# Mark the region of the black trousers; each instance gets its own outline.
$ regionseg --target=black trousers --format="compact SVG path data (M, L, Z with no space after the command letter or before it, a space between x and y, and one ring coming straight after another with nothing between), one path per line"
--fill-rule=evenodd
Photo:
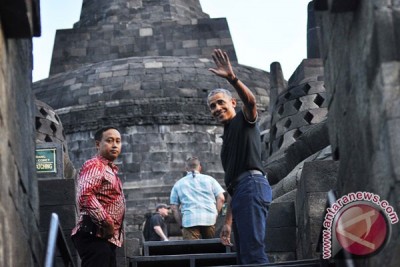
M102 239L88 233L83 232L79 232L75 235L71 237L81 259L81 267L117 267L116 256L116 245L113 244L104 239Z

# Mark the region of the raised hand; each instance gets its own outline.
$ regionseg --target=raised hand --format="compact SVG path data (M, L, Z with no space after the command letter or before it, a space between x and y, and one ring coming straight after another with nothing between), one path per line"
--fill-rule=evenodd
M221 77L229 80L233 80L235 77L229 58L226 52L224 52L220 49L215 49L212 55L212 57L216 65L216 68L209 68L208 70Z

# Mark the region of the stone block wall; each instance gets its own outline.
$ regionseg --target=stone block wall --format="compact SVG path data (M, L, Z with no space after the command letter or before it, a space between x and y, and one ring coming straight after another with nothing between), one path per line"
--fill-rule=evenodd
M321 51L325 69L325 86L332 96L329 106L329 131L334 157L340 160L338 175L338 189L339 197L350 192L367 191L377 194L391 204L398 214L400 210L400 170L399 166L400 150L399 134L400 124L400 57L399 50L400 42L399 1L392 1L378 0L374 1L347 1L352 5L345 5L343 1L331 1L331 5L320 7L318 14L318 23L321 28ZM390 243L382 252L370 258L356 260L361 266L400 266L400 260L398 256L400 251L400 224L393 224Z
M34 97L31 89L32 53L32 43L31 38L35 33L31 30L40 28L40 21L37 13L38 7L38 1L1 1L0 6L0 102L0 238L0 266L22 267L27 266L42 266L44 256L43 245L39 232L39 199L34 156L35 143L34 114Z
M237 61L236 55L226 19L198 19L184 25L179 24L176 22L164 22L159 25L123 24L114 24L98 26L94 26L83 29L58 30L56 36L50 70L50 75L75 69L86 64L131 57L171 56L182 57L197 57L210 58L214 48L218 47L227 51L232 61Z
M164 185L172 187L174 181L181 177L184 169L183 163L187 156L195 154L203 161L205 171L222 181L222 168L219 164L219 152L222 141L219 137L223 130L211 116L206 103L207 92L213 88L232 88L225 80L213 76L207 69L212 66L210 60L184 57L147 57L143 58L130 58L104 62L82 67L74 71L52 76L47 79L34 83L34 90L38 98L52 106L59 116L66 134L71 160L78 169L83 162L95 154L93 132L103 125L113 125L119 127L123 136L123 147L120 159L121 167L121 177L127 190L154 185ZM253 91L257 98L261 113L265 112L269 102L268 92L269 76L263 71L235 65L241 78ZM162 190L157 192L162 195Z
M231 61L236 62L237 60L226 18L210 19L208 15L202 12L199 0L148 0L122 1L118 0L100 1L84 0L83 3L80 21L74 25L74 29L59 30L56 35L50 71L51 75L75 69L86 64L131 57L165 56L182 57L186 56L195 57L210 58L213 49L218 48L224 49L230 56Z
M160 22L159 24L147 25L143 25L142 22L133 24L113 24L74 29L62 30L58 30L56 35L50 71L50 75L75 69L86 64L131 57L169 56L184 57L197 57L210 58L213 51L216 47L226 50L229 54L230 58L234 63L237 60L227 22L225 18L219 19L195 19L184 24L180 24L175 21Z
M36 97L55 109L61 120L66 134L85 129L94 129L98 126L100 117L105 124L105 117L119 118L118 123L127 125L131 123L138 124L150 124L162 122L168 117L168 124L184 121L197 124L208 123L216 124L212 118L206 104L206 98L209 90L216 88L226 88L230 90L235 90L225 80L217 77L207 70L214 65L209 58L175 57L164 56L166 57L134 57L92 64L70 71L51 76L47 79L37 82L33 86ZM260 70L235 64L234 68L240 77L254 93L261 113L268 111L269 99L269 74ZM77 125L83 114L88 119L92 118L94 125L83 124ZM78 118L74 115L79 113Z
M79 23L78 21L74 26L76 28L86 26L90 26L104 24L108 24L118 22L122 22L131 24L133 21L141 23L145 22L148 24L165 20L171 20L189 21L194 18L209 18L207 14L203 13L200 4L199 0L83 0L82 5L82 10Z
M63 179L41 178L39 182L40 210L40 230L42 238L47 244L48 236L48 232L52 213L56 213L58 215L64 236L72 256L74 258L75 264L78 264L78 256L71 239L71 231L75 226L77 218L77 211L75 199L76 200L75 179ZM61 261L61 258L58 254L57 261Z
M323 219L327 198L327 192L336 188L338 162L330 160L326 160L324 161L319 161L307 162L304 164L301 177L297 191L295 203L296 211L297 235L297 242L296 246L297 254L297 259L306 259L319 258L320 256L317 252L319 237L322 227Z
M128 210L126 220L127 226L138 229L143 221L145 213L153 211L157 203L169 203L170 192L175 182L185 174L185 160L191 156L198 156L202 163L203 172L214 177L224 186L223 173L218 154L222 141L219 137L222 133L222 127L181 124L183 125L159 125L120 127L123 142L121 155L116 162L120 167L119 175L123 182ZM95 154L93 136L93 132L82 132L68 135L71 155L75 155L73 161L81 163ZM77 165L78 169L82 165Z
M266 248L267 254L271 262L276 262L296 260L296 214L294 202L290 201L288 202L271 203L267 221L266 244Z

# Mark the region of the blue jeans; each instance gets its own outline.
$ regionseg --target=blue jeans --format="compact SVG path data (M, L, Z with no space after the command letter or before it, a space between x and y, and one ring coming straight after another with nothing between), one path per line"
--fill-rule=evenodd
M267 263L269 262L265 250L266 244L265 240L266 234L266 222L268 215L268 211L269 205L272 200L272 191L267 179L259 173L255 175L251 175L241 180L235 188L231 201L231 205L233 220L232 226L234 234L238 260L238 264L246 264Z

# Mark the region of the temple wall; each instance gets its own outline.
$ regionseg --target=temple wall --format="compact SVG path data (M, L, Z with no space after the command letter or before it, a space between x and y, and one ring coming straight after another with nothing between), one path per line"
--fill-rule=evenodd
M325 69L325 86L331 97L328 109L329 134L334 158L340 161L338 173L338 195L341 196L350 192L365 191L371 192L379 195L381 200L387 200L398 213L400 209L400 170L399 166L400 152L399 132L400 128L400 56L399 51L400 39L399 2L378 0L376 1L349 1L341 6L340 1L333 1L330 6L318 12L318 22L321 27L321 51ZM388 245L381 253L369 258L355 260L359 266L400 266L399 254L400 250L400 224L392 225L391 238Z
M39 203L38 186L35 169L34 150L35 146L34 97L31 89L32 75L32 36L37 33L32 32L33 28L40 24L36 15L31 13L29 18L28 14L20 11L27 8L26 2L31 2L27 12L38 7L37 1L15 1L11 4L6 2L0 4L0 112L0 245L0 266L42 266L44 247L39 232Z

